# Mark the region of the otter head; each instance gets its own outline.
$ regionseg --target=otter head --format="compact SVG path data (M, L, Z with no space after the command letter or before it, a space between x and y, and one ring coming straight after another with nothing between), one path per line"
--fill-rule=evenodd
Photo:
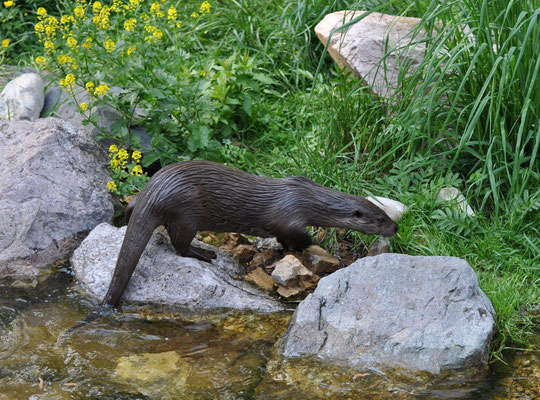
M344 227L362 232L366 234L378 234L386 237L390 237L396 234L399 227L384 211L363 197L357 197L351 206L350 215L345 219L347 224L342 227Z

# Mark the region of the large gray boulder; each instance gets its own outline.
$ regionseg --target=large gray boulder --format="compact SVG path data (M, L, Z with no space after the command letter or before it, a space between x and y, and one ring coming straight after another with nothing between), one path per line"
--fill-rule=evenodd
M37 73L24 73L11 81L7 84L0 94L0 120L4 119L13 120L35 120L39 117L44 104L44 84L42 79Z
M342 67L349 69L354 75L363 79L372 88L373 92L381 96L391 98L398 85L398 78L400 74L410 75L423 60L425 32L416 29L421 19L417 18L389 15L374 12L345 29L331 35L332 31L361 16L366 11L340 11L326 15L315 28L315 32L322 43L326 46L329 40L328 50L333 59Z
M233 278L242 272L232 258L218 252L218 256L211 264L191 258L185 258L178 255L170 243L168 236L163 230L158 229L149 241L130 282L122 298L125 301L151 303L182 306L194 309L217 309L221 308L246 309L261 312L273 312L285 309L280 303L250 284ZM108 224L101 224L94 229L73 254L71 261L77 279L91 296L102 299L105 295L111 280L126 228L116 228ZM197 246L209 248L209 246L195 240Z
M81 134L69 123L53 118L34 121L0 121L0 218L0 276L29 277L38 273L40 269L67 257L80 244L84 235L98 224L112 219L113 209L112 199L105 186L110 179L106 167L106 158L91 139Z
M354 368L396 368L437 373L442 370L484 366L488 360L490 342L495 330L495 312L490 301L478 286L477 276L465 260L452 257L418 257L395 254L383 254L378 256L365 258L320 280L317 289L299 304L283 341L282 354L287 357L309 355Z

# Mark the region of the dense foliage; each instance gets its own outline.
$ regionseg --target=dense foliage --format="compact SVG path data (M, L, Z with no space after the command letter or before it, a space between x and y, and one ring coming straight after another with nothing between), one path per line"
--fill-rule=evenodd
M153 151L146 149L145 166L158 158L163 164L186 158L209 158L269 176L302 174L328 186L359 194L369 192L398 199L410 207L392 244L395 251L418 255L450 255L465 258L477 271L482 287L497 309L499 334L495 349L504 348L508 338L523 344L538 330L532 312L540 306L540 171L538 157L540 138L540 1L472 0L363 1L281 0L260 1L224 0L207 4L196 1L101 1L65 1L32 17L45 51L34 59L58 75L64 87L75 95L82 111L92 119L91 109L100 104L110 104L124 115L111 134L133 148L138 148L130 132L133 125L144 125L152 136ZM408 75L404 70L393 98L383 99L373 95L369 87L338 70L312 31L326 13L343 9L358 9L420 17L417 34L410 44L421 40L426 46L424 61ZM478 215L469 218L453 208L435 201L439 188L453 185L463 192ZM17 2L1 11L22 15ZM355 240L368 244L373 239L354 233ZM16 58L7 44L8 62ZM123 88L112 95L108 88ZM88 93L84 101L79 92Z

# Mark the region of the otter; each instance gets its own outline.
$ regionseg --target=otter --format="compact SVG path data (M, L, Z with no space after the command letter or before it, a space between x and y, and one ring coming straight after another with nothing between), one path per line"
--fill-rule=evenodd
M275 236L284 248L300 251L310 246L312 241L306 230L307 226L347 228L369 234L379 234L383 236L392 236L398 231L398 225L390 219L385 212L364 198L328 188L302 176L279 178L269 178L250 174L228 166L208 161L187 161L171 164L160 170L150 179L146 186L132 201L126 210L127 228L108 291L101 303L102 306L116 307L153 232L159 225L164 225L177 252L182 256L208 261L215 257L214 253L195 248L190 244L198 231L235 232L262 237Z

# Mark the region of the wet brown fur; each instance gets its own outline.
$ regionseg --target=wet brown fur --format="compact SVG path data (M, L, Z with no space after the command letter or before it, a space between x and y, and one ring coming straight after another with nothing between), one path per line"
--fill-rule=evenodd
M275 179L254 175L223 165L207 161L187 161L169 165L154 175L145 188L132 202L126 212L128 225L111 283L102 304L116 306L119 301L154 230L161 225L165 226L170 236L172 244L181 256L189 256L208 261L213 257L192 247L191 242L198 231L235 232L264 237L274 236L286 248L302 250L311 245L311 238L306 230L307 226L348 228L369 234L394 235L399 227L382 210L364 198L337 191L320 185L302 176Z

